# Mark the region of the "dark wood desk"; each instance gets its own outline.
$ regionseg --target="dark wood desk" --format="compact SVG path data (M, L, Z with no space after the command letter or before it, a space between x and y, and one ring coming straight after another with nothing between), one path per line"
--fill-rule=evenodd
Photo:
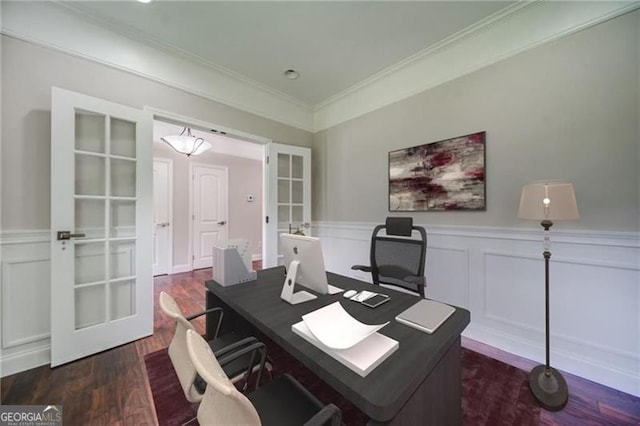
M418 301L417 297L384 288L374 289L391 296L391 300L375 309L344 299L341 295L319 295L317 299L297 305L290 305L279 298L284 278L284 268L277 267L259 271L257 281L223 287L214 281L207 281L207 307L220 306L225 309L223 327L239 329L254 327L271 339L309 368L371 418L370 424L419 425L461 425L461 379L460 334L470 322L470 312L460 307L432 336L395 322L394 316ZM291 325L300 321L302 315L332 303L339 299L347 311L361 322L372 324L392 321L379 332L400 342L399 349L368 375L364 379L292 332ZM328 283L346 289L372 289L370 284L328 272ZM207 324L207 330L214 329Z

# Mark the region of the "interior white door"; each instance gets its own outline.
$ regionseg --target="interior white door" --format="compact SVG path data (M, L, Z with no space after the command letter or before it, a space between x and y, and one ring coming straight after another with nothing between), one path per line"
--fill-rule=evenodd
M196 269L212 267L212 248L215 242L227 239L228 219L228 171L227 167L199 165L192 165L192 218L193 222L192 229L192 245L193 249L192 260L192 268Z
M269 204L266 227L266 249L263 254L263 268L272 267L278 265L279 253L279 234L289 232L300 232L310 236L311 228L311 150L307 148L280 144L270 143L267 148L267 179Z
M152 118L150 113L61 89L52 88L51 207L51 367L55 366L150 335L153 331L153 315L151 251L152 194Z
M153 276L168 274L171 268L172 240L172 185L173 181L172 174L172 159L154 159L153 166L153 215L154 219L153 232Z

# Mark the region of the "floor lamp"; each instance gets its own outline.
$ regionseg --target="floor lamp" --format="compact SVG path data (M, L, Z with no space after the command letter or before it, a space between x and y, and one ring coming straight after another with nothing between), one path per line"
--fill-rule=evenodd
M554 221L579 219L579 215L576 200L572 183L561 181L544 181L527 184L522 189L518 217L524 219L541 220L541 224L544 229L543 255L545 263L545 321L546 343L546 364L537 366L531 371L529 379L529 387L534 397L543 408L552 411L558 411L565 407L568 400L568 387L566 381L558 371L550 366L549 299L549 274L550 244L549 231Z

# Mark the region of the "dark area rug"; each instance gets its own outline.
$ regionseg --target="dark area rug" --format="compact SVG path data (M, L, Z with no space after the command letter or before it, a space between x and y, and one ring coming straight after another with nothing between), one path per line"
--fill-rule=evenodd
M174 370L166 348L149 354L144 357L147 373L155 407L159 425L164 426L178 426L183 424L196 417L198 404L193 404L187 401L180 385L179 380ZM197 424L194 420L193 424Z
M463 421L464 425L514 425L523 426L539 424L540 408L529 391L528 382L529 373L499 361L462 347L461 351L462 365L462 399Z
M463 425L539 425L540 409L536 404L528 389L528 373L517 368L469 350L462 347L462 399ZM197 412L197 404L191 404L185 398L165 348L144 357L159 424L163 426L179 426L193 419ZM290 373L324 403L332 402L341 408L345 425L358 426L366 424L368 419L364 414L325 383L314 373L276 345L266 342L269 348L269 354L274 366L271 376L276 377L285 372ZM189 426L197 425L197 421L192 421ZM270 379L268 374L262 384Z

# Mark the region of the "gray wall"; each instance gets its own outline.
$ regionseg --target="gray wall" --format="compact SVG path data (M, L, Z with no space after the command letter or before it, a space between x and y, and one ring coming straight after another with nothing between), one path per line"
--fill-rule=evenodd
M581 216L580 221L563 223L562 228L625 231L640 230L639 172L640 168L639 138L640 12L637 11L518 55L410 98L315 134L313 146L314 164L313 220L379 222L388 215L388 151L485 130L486 134L487 212L412 213L416 222L426 224L441 224L532 227L536 225L516 218L521 186L532 180L556 178L573 180Z
M51 86L56 86L138 108L149 106L272 139L276 142L293 145L311 146L313 134L177 90L156 82L102 65L5 36L1 36L2 121L0 154L1 158L1 230L49 229L50 220L50 124Z
M228 231L228 239L242 238L251 241L251 254L261 254L262 227L263 181L263 165L260 161L209 152L204 153L191 159L182 154L178 154L166 144L154 143L154 157L163 158L169 158L173 160L173 253L172 265L177 266L189 264L188 254L189 248L189 163L216 165L228 167L229 184ZM247 202L246 197L249 193L254 196L254 202Z

